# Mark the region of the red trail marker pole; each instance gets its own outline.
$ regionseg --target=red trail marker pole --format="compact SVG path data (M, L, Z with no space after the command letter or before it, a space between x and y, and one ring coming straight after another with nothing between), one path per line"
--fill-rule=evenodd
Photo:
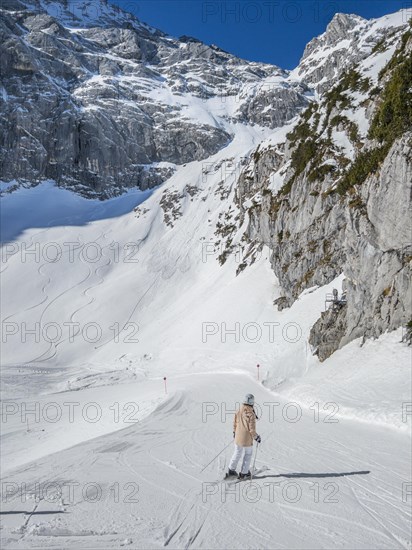
M260 366L261 365L257 364L257 379L259 382L260 378L259 371Z
M167 388L166 377L164 377L163 380L164 380L164 384L165 394L167 394Z

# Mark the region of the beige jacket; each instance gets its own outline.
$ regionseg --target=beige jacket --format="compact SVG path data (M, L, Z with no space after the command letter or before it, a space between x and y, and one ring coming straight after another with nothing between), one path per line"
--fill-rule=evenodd
M244 404L242 404L240 410L235 415L234 419L233 430L235 433L235 443L240 446L253 446L253 441L256 435L256 417L252 406Z

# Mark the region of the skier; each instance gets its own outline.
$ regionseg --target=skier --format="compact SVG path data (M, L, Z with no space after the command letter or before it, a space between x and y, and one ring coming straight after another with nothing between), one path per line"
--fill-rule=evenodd
M253 407L254 403L254 396L251 394L247 394L239 411L235 414L233 428L233 433L235 446L235 450L229 465L228 476L237 476L236 467L243 453L242 467L237 478L242 479L251 475L249 469L252 457L253 449L253 439L259 443L261 442L261 438L256 432L256 422L257 416Z

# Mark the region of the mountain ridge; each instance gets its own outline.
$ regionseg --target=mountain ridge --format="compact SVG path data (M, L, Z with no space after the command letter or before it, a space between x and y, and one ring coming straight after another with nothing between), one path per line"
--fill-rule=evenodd
M346 50L314 64L313 58L321 44L339 41L348 26L353 30L361 24L373 28L377 20L366 21L356 16L336 14L324 33L309 43L297 68L290 72L271 65L242 60L216 47L184 37L182 41L140 22L136 17L102 0L97 3L38 0L8 0L2 6L2 65L5 84L0 112L7 122L0 135L0 161L4 180L37 181L50 178L81 193L104 198L120 193L128 187L148 188L159 184L170 176L175 166L191 159L205 159L229 142L234 131L219 118L271 128L280 127L294 117L307 105L312 93L321 90L324 80L333 85L346 64L364 57L368 52L358 52L355 43L352 61ZM401 12L390 16L379 37L399 28ZM23 98L31 93L39 97L38 105L26 105ZM14 96L13 102L3 100L9 96ZM198 104L188 109L190 101Z
M125 188L138 186L143 189L157 185L171 175L174 164L182 164L191 159L205 159L229 142L233 130L223 130L222 116L240 122L260 123L264 126L278 126L307 103L305 86L286 82L287 74L276 67L242 60L199 42L181 42L165 35L150 32L134 18L136 28L117 26L76 28L66 27L44 11L10 10L10 3L2 8L2 53L5 97L13 97L13 101L2 101L0 111L8 123L2 130L0 138L3 180L19 179L27 182L50 178L79 192L104 198L120 192ZM37 104L24 102L29 94L39 98ZM207 100L217 98L220 103L215 105L216 114ZM226 96L233 105L231 109L223 109ZM252 93L254 100L253 108L246 102ZM158 162L168 162L168 166L159 168ZM50 9L56 3L42 3ZM262 80L269 79L265 90ZM267 108L262 115L262 102ZM24 127L31 127L29 134Z

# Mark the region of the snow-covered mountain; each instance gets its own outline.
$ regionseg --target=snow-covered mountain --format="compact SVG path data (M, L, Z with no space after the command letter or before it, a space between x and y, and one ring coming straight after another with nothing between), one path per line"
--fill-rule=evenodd
M0 140L3 179L19 179L34 181L51 178L80 192L105 197L120 193L123 188L138 186L143 189L157 185L173 173L174 165L207 158L228 144L234 137L224 126L224 119L271 128L281 126L307 104L306 87L299 82L290 81L286 72L276 67L241 60L213 46L208 46L190 37L174 38L140 23L136 18L101 2L68 4L52 2L33 3L15 0L2 5L2 60L3 92L0 110L8 125L3 125Z
M410 268L411 142L411 35L406 10L370 22L354 15L336 14L323 35L311 41L295 71L242 60L190 37L172 38L107 3L5 1L1 7L2 94L1 110L2 353L1 357L3 546L69 548L410 548L410 480L411 376L407 324L411 316ZM256 481L230 487L219 482L231 455L233 409L246 392L253 392L262 411L257 428L263 439L256 458ZM336 287L347 299L331 311L324 301Z

